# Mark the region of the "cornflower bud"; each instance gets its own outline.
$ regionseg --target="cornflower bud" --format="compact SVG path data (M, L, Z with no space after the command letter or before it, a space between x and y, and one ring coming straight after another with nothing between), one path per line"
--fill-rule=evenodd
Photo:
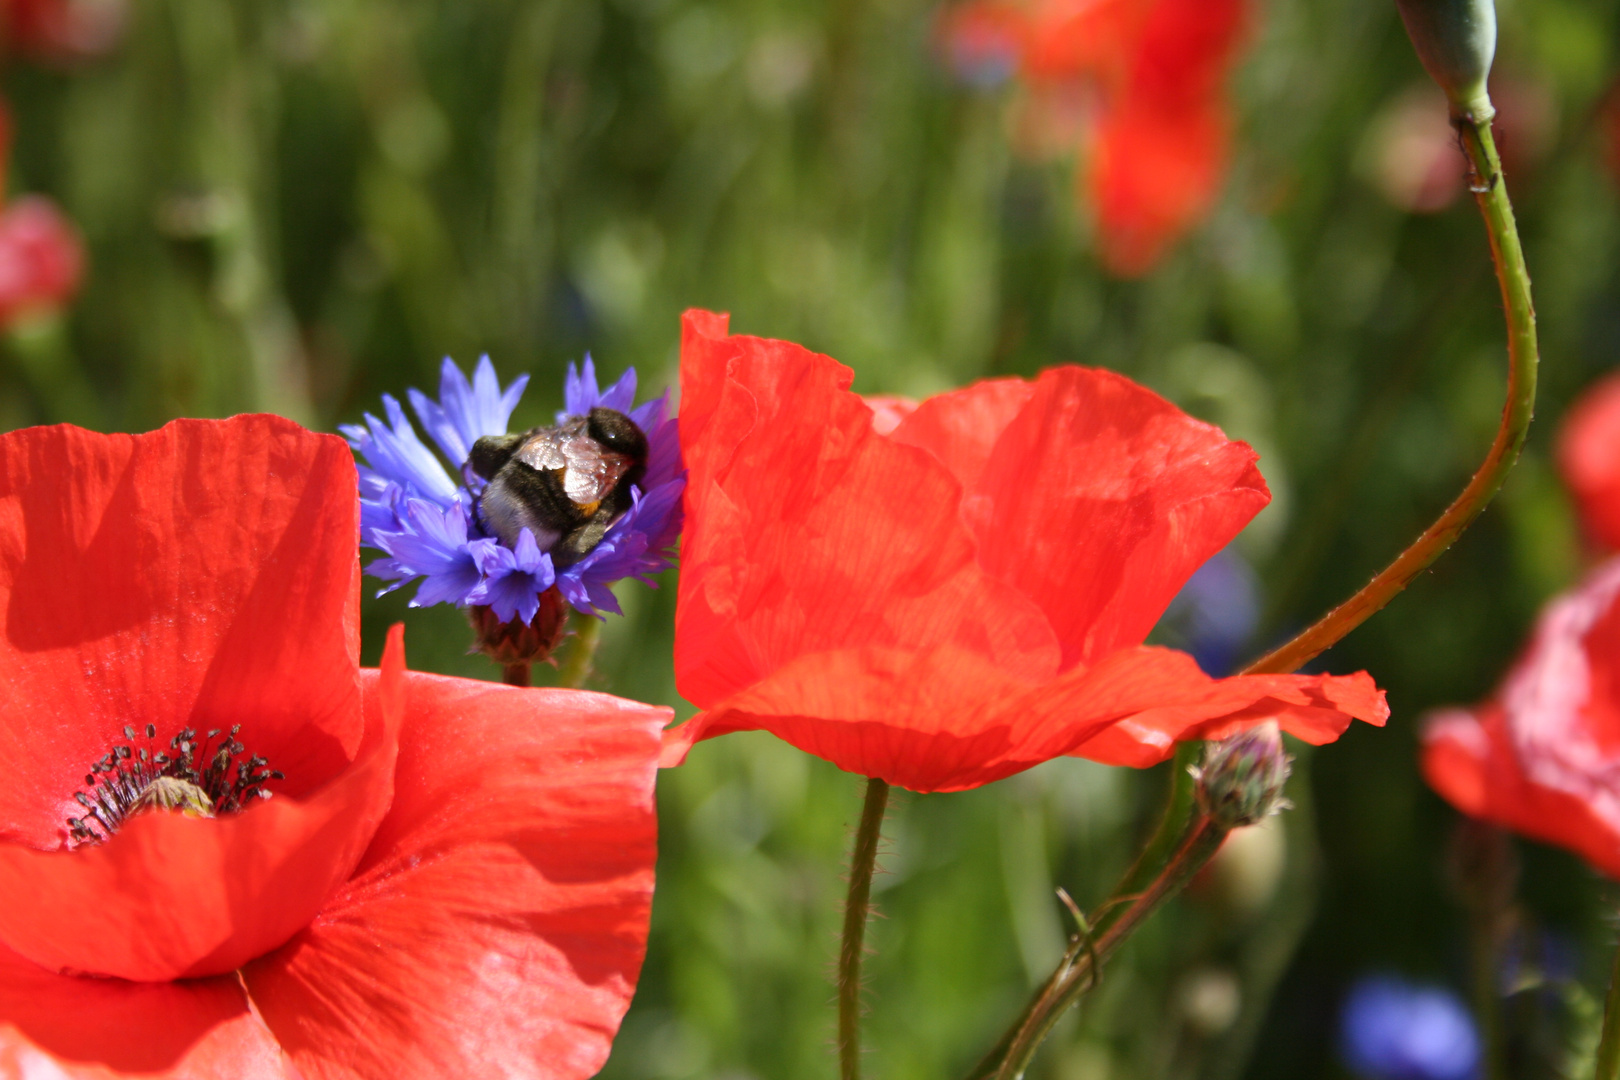
M1192 768L1199 805L1219 826L1229 829L1255 824L1287 806L1281 795L1291 771L1291 758L1285 753L1277 722L1269 721L1247 731L1223 740L1206 744L1204 763Z
M1493 60L1496 41L1496 20L1493 0L1396 0L1408 33L1425 68L1446 94L1453 117L1469 116L1478 123L1487 123L1496 113L1487 93L1487 80Z

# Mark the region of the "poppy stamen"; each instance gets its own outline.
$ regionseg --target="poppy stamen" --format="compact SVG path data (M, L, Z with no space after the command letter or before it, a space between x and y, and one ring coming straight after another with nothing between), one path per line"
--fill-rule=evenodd
M93 764L85 777L85 789L74 793L74 800L88 812L82 817L67 817L71 847L104 842L131 816L156 810L178 811L189 816L213 817L237 813L255 801L272 796L265 784L285 778L281 772L270 769L267 759L258 755L245 756L247 747L236 738L242 725L234 725L216 747L213 741L222 734L221 729L210 730L199 742L195 729L185 728L171 739L167 751L155 751L151 742L158 735L155 724L145 725L145 746L117 745ZM132 745L137 740L135 729L126 726L123 733Z

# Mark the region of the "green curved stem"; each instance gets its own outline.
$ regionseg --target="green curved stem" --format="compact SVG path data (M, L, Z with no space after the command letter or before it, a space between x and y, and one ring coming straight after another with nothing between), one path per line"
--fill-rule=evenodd
M1537 379L1538 351L1530 281L1489 121L1466 113L1453 119L1471 163L1474 192L1485 223L1506 313L1509 361L1508 389L1501 422L1487 456L1464 490L1427 530L1360 591L1289 642L1251 664L1245 674L1292 672L1333 645L1385 605L1446 550L1490 502L1519 456L1533 412Z
M1109 902L1110 907L1090 934L1075 938L1058 967L1009 1034L1005 1053L992 1054L973 1071L970 1080L1021 1080L1036 1051L1065 1011L1096 984L1102 965L1139 926L1167 900L1176 895L1219 848L1229 831L1201 812L1186 823L1172 856L1143 891L1135 895L1117 893Z
M847 900L838 966L838 1045L841 1080L860 1080L861 965L864 954L864 935L870 907L870 890L882 825L891 785L881 779L868 777L862 814L852 850Z
M1170 784L1164 811L1153 835L1111 893L1114 898L1134 897L1144 892L1158 875L1184 835L1195 800L1195 782L1189 768L1196 763L1203 745L1195 740L1179 744L1171 763ZM1017 1037L1040 1004L1051 992L1073 958L1067 954L1054 973L1032 998L994 1046L983 1057L970 1075L975 1080L994 1077ZM1129 905L1115 899L1097 910L1090 927L1094 939L1107 932L1127 912Z

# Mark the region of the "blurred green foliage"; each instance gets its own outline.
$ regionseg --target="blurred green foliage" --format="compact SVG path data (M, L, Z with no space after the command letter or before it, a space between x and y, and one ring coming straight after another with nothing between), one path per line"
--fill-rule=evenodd
M383 392L432 386L443 354L537 376L518 421L535 422L560 402L562 368L589 348L608 373L634 363L648 386L673 380L681 308L729 309L736 330L797 340L853 365L859 390L925 394L976 378L1072 361L1120 369L1257 446L1277 499L1238 543L1263 580L1267 616L1255 650L1356 588L1444 505L1481 457L1499 412L1505 349L1483 235L1466 196L1444 212L1417 216L1390 205L1371 180L1379 116L1423 78L1391 4L1356 0L1257 0L1254 36L1235 83L1240 121L1231 175L1212 219L1144 281L1109 281L1090 254L1085 213L1073 203L1073 160L1021 161L1007 136L1018 92L956 86L933 50L933 0L137 0L120 50L70 71L13 65L3 75L18 127L11 186L55 195L86 233L92 274L67 320L15 329L0 365L0 426L67 420L105 429L145 430L175 416L273 409L322 429L357 419ZM1541 103L1535 132L1506 138L1544 334L1543 397L1527 454L1495 506L1419 585L1323 659L1336 672L1367 667L1390 692L1393 721L1303 756L1289 815L1148 925L1039 1059L1041 1075L1072 1080L1334 1076L1333 1015L1347 981L1374 968L1465 986L1468 933L1444 871L1454 817L1417 778L1416 725L1425 708L1486 694L1541 600L1572 580L1584 558L1548 454L1557 416L1620 347L1620 220L1598 110L1617 62L1615 0L1503 0L1499 79ZM861 797L856 779L757 733L707 743L661 780L662 850L652 945L640 991L605 1076L822 1078L833 1073L831 987L845 850ZM972 794L900 797L890 816L871 960L870 1072L887 1080L958 1075L984 1050L1060 952L1067 919L1053 888L1097 904L1151 822L1166 777L1062 760ZM1606 961L1612 891L1566 854L1521 844L1525 940L1551 940L1593 987ZM622 587L627 615L608 624L595 686L671 705L672 579L659 591ZM374 662L385 626L404 618L412 666L492 678L454 610L408 611L398 595L366 606L366 658ZM1580 1010L1533 992L1515 999L1517 1076L1550 1076Z

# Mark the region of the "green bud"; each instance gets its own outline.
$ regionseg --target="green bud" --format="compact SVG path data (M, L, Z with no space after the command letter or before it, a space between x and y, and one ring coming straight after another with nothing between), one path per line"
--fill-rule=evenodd
M1193 768L1199 805L1216 823L1228 829L1254 824L1287 806L1281 795L1291 771L1291 758L1285 753L1277 723L1266 722L1250 730L1220 741L1206 744L1203 764Z
M1446 94L1454 116L1471 116L1476 122L1485 123L1494 115L1486 84L1494 56L1496 41L1496 20L1493 0L1396 0L1408 33L1425 68Z

